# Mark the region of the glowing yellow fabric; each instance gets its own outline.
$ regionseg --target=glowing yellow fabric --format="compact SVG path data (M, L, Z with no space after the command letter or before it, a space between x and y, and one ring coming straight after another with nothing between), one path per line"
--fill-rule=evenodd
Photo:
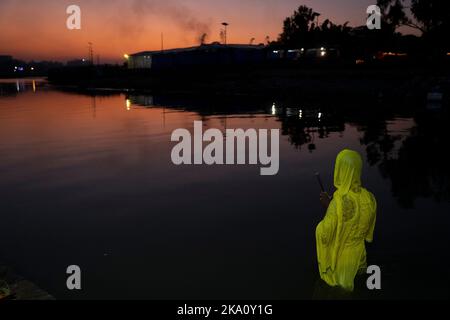
M365 241L372 242L376 218L376 201L374 196L361 186L362 159L359 153L345 149L338 154L336 161L334 175L334 184L337 189L327 210L325 218L319 223L316 229L316 245L320 276L329 286L339 286L351 292L354 288L354 279L358 271L364 271L367 266L366 259Z

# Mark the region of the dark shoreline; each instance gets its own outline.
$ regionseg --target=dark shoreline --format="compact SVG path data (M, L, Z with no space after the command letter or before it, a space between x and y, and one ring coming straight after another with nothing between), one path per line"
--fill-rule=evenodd
M204 68L160 71L144 70L130 70L117 67L113 68L103 67L71 68L63 68L51 71L48 78L50 84L57 86L83 90L93 90L101 88L106 88L123 92L134 91L144 92L152 94L183 94L218 95L265 96L275 98L281 98L285 96L300 96L312 99L322 99L326 97L334 99L345 98L360 99L375 98L405 98L415 100L420 99L425 101L427 93L435 87L440 86L444 91L448 91L450 86L450 69L446 66L436 66L432 68L428 66L406 65L371 65L367 66L345 65L314 65L285 64L281 65L257 65L241 67L225 67L210 69Z

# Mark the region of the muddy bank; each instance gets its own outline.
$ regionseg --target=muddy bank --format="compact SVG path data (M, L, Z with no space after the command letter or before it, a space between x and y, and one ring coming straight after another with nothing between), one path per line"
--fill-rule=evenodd
M16 274L10 267L0 264L0 302L4 301L13 300L54 300L53 296L41 289L35 284L19 275Z

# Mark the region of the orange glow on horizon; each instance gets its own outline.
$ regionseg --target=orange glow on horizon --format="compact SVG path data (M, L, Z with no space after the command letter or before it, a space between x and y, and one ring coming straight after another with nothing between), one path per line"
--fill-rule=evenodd
M345 8L333 1L325 0L306 0L300 3L296 0L277 1L273 0L224 1L208 0L117 0L113 2L78 0L77 4L81 9L81 30L68 30L65 23L69 15L66 12L67 6L74 3L66 0L61 1L45 0L37 1L25 0L21 1L4 0L0 1L0 54L11 55L17 58L27 60L66 60L88 58L88 42L93 43L94 61L123 64L124 52L131 53L148 50L160 50L163 42L164 49L199 45L203 34L207 34L206 42L220 41L220 33L224 21L228 21L227 34L227 43L249 44L254 39L253 44L264 43L268 35L271 40L276 40L281 32L284 18L292 14L300 4L304 4L322 13L321 20L329 17L338 24L349 20L352 25L362 25L366 16L365 9L371 1L348 0L353 3Z

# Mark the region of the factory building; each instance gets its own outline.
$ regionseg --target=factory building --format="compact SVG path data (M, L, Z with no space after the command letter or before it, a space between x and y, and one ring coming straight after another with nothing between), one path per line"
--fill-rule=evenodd
M236 44L225 45L217 43L212 43L195 47L157 51L147 51L126 55L129 69L151 69L158 70L185 67L200 66L235 65L243 64L260 63L264 61L266 57L266 51L264 45L234 45Z

